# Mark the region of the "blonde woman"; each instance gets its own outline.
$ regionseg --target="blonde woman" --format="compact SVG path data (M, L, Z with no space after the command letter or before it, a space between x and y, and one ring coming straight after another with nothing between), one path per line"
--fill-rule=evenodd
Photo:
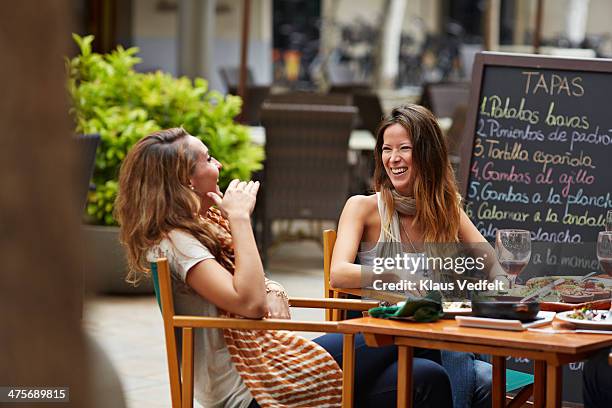
M442 133L433 114L423 107L416 105L395 107L379 126L375 148L374 194L367 196L353 196L347 202L340 217L331 266L331 283L333 287L348 288L363 287L371 284L375 278L371 271L374 259L385 256L390 243L401 243L412 255L422 254L426 245L433 243L487 243L461 208L460 201ZM455 408L490 406L491 365L475 359L473 354L442 352L442 361L450 376Z
M233 180L223 195L217 184L221 165L203 143L180 128L157 132L142 139L130 150L121 168L116 213L121 226L121 238L126 248L134 282L149 273L149 263L161 255L168 258L173 279L173 290L176 313L209 316L222 314L243 316L247 318L288 317L286 295L278 283L267 284L250 223L250 216L255 204L259 183ZM341 402L342 337L337 334L326 334L313 342L287 332L206 329L195 333L195 397L203 407L230 408L339 407ZM367 407L384 400L394 405L396 390L397 356L394 348L368 349L360 337L356 343L356 399L359 407ZM416 406L450 407L452 403L448 378L442 367L431 361L419 359L415 362Z

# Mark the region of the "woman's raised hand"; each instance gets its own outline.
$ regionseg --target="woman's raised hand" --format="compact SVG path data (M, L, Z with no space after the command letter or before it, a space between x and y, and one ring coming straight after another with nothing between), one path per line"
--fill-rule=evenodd
M251 181L247 182L234 179L230 183L225 192L222 196L212 192L207 193L221 211L226 218L237 217L250 217L256 202L256 197L260 183Z

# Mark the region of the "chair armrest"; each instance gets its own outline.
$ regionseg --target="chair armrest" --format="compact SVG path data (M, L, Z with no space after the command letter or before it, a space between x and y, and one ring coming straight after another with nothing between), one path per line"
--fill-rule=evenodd
M406 297L405 295L393 292L380 291L372 289L346 288L340 288L330 287L330 290L343 294L347 294L365 298L375 299L380 301L384 301L389 303L394 304L401 301L405 301Z
M360 296L363 296L364 292L362 289L356 288L342 288L330 287L329 289L336 292L346 294L362 297Z
M340 299L330 298L324 299L304 298L292 297L288 299L290 307L313 308L336 309L364 311L379 306L379 302L375 301L355 299Z
M213 317L187 316L173 316L173 326L178 327L207 328L249 329L254 330L279 330L332 333L340 332L337 322L320 322L294 321L282 319L252 319Z

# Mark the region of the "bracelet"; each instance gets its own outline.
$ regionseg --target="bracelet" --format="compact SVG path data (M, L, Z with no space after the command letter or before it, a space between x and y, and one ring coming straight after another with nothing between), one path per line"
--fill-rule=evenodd
M279 284L277 282L271 281L270 280L266 282L266 294L273 293L277 296L282 298L288 301L288 296L285 289ZM275 286L277 287L272 287Z
M273 290L267 290L267 294L272 293L274 293L277 297L282 299L288 302L288 298L287 294L283 291Z

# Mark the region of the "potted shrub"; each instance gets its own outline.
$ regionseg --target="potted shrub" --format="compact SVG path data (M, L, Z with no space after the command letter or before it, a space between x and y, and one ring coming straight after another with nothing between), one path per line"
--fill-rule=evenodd
M72 35L80 50L80 54L66 61L68 76L68 91L72 102L71 113L74 119L77 133L99 133L101 140L97 151L93 180L96 189L89 194L86 215L87 223L93 226L84 228L87 242L91 242L92 236L99 235L101 240L92 244L92 256L103 263L99 266L88 262L87 269L94 268L93 275L100 277L103 291L122 292L131 290L123 280L125 273L124 255L118 244L116 221L112 216L113 205L117 192L118 173L121 163L130 147L142 137L160 129L182 126L191 134L201 139L224 166L219 180L222 189L234 178L248 179L253 171L261 168L263 149L251 143L248 128L234 122L234 117L240 113L241 98L208 90L206 81L202 79L175 78L164 72L141 73L134 70L134 66L140 62L137 48L124 49L120 46L112 52L104 55L92 52L91 45L94 36L81 37ZM117 264L109 261L112 254L118 256ZM150 286L144 289L150 291Z

